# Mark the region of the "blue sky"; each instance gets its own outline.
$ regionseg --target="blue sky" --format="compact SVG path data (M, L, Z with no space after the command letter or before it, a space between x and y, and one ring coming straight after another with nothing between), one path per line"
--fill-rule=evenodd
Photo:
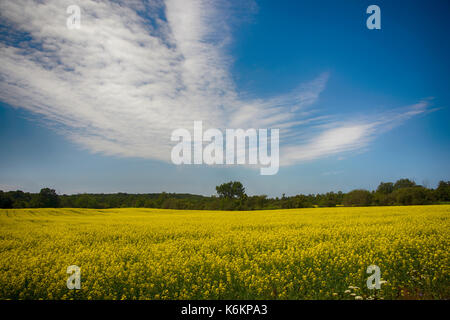
M51 1L45 6L22 6L21 1L1 2L0 71L0 189L36 191L47 185L62 193L95 192L185 192L212 195L215 185L230 180L242 180L249 194L266 194L274 196L376 187L380 181L394 181L405 176L433 188L440 179L450 180L449 78L450 72L447 14L450 6L447 1L246 1L234 3L203 1L129 2L107 3L103 6L87 1ZM173 165L170 161L170 131L179 127L191 129L194 120L202 120L211 127L224 128L281 127L280 159L283 164L275 176L261 176L257 170L241 166ZM67 6L73 2L81 7L81 30L68 30L65 23ZM381 30L368 30L366 8L375 3L381 8ZM335 134L344 130L343 141L323 142L323 137Z

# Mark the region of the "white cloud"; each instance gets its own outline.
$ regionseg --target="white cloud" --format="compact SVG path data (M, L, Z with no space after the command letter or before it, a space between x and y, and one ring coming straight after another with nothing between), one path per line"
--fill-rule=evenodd
M20 187L16 185L2 184L0 184L0 191L5 191L3 192L12 191L20 190Z
M283 151L283 155L281 158L282 164L289 164L302 161L315 159L334 154L358 149L366 145L369 140L374 129L373 124L356 124L354 125L346 125L326 130L303 145L299 146L288 146Z
M283 164L289 164L362 148L383 129L396 125L404 119L425 111L428 102L409 108L407 112L384 115L374 120L350 124L335 123L323 116L317 116L310 109L325 88L329 75L324 73L290 93L269 99L244 99L240 97L229 74L231 59L226 53L226 46L231 39L222 10L226 7L221 2L205 0L129 1L53 0L47 1L18 0L0 2L0 19L10 30L0 38L0 100L17 107L23 108L45 117L50 125L73 141L93 152L130 157L139 157L170 161L170 133L177 128L192 128L194 120L203 120L204 127L229 128L280 128L283 145L280 157ZM66 7L73 4L80 5L82 12L80 30L69 30L66 26ZM315 125L314 136L305 141L304 136ZM23 35L32 40L23 41ZM326 123L326 128L316 126Z
M280 155L282 165L287 165L329 156L345 152L360 150L364 149L371 141L381 134L399 125L404 121L416 115L424 113L429 111L430 101L424 100L416 104L403 108L398 108L389 112L383 113L367 118L362 117L357 120L344 122L331 122L321 127L321 132L308 139L302 143L289 145L284 148ZM341 156L338 160L342 160Z

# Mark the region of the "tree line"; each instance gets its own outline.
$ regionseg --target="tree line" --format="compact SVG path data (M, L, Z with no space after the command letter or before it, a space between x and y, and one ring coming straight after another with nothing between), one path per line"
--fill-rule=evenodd
M166 193L130 194L126 193L104 194L92 194L88 193L71 195L58 195L53 189L44 188L38 193L29 193L18 190L6 192L0 191L0 208L88 208L101 209L126 207L204 210L251 210L348 206L375 206L436 204L450 202L450 181L440 181L436 189L427 188L417 184L413 181L408 179L401 179L394 182L381 182L376 190L371 191L362 189L353 190L347 193L340 192L330 192L319 194L298 195L269 198L265 195L248 196L241 182L235 181L228 182L216 187L217 195L209 196L186 194Z

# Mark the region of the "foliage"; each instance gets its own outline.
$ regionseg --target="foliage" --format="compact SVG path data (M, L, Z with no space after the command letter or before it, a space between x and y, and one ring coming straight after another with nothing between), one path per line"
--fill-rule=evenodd
M13 202L11 198L12 197L10 197L2 191L0 191L0 208L12 208L13 206Z
M444 182L446 181L440 181L438 186L436 190L436 197L441 201L450 201L450 181Z
M391 182L386 182L388 183L381 182L376 191L378 193L386 195L392 193L394 190L394 184Z
M344 196L343 204L347 206L367 206L371 204L372 196L370 192L366 190L358 189L359 190L354 190L348 193Z
M418 186L410 187L398 189L394 193L395 198L397 203L401 205L408 205L427 204L431 203L433 199L431 194L428 189Z
M163 193L131 194L124 193L108 194L93 194L57 195L53 190L48 188L42 189L39 194L27 193L20 191L0 192L0 208L27 208L50 207L73 208L89 208L98 209L132 207L141 208L155 208L201 210L247 210L300 208L345 206L363 206L374 205L381 206L394 205L433 204L450 202L450 182L441 181L436 189L430 189L419 186L409 179L401 179L394 183L390 182L383 182L372 192L360 189L351 191L347 193L340 192L329 192L322 194L297 195L289 196L284 195L280 198L269 198L265 195L259 195L247 196L244 187L241 182L235 181L228 182L216 187L218 196L206 196L187 194Z
M415 182L408 179L398 179L393 186L393 190L397 190L403 188L408 188L416 186L416 184Z
M59 198L54 189L46 188L42 188L37 198L37 206L41 208L55 208L59 207Z
M230 181L230 182L222 184L218 186L216 186L216 190L219 197L223 197L229 199L241 199L246 196L245 195L245 189L242 184L241 182L235 181Z

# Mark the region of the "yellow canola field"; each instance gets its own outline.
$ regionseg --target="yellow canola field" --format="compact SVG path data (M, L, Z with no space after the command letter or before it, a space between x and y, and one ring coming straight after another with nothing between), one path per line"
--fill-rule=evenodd
M153 209L0 209L0 299L384 299L450 299L449 249L450 205L434 206L292 209L288 210L232 212L216 211L188 211ZM377 265L382 273L381 290L368 290L366 283L369 276L366 272L369 265ZM69 276L66 272L69 265L78 265L81 271L81 290L69 290L66 284Z

